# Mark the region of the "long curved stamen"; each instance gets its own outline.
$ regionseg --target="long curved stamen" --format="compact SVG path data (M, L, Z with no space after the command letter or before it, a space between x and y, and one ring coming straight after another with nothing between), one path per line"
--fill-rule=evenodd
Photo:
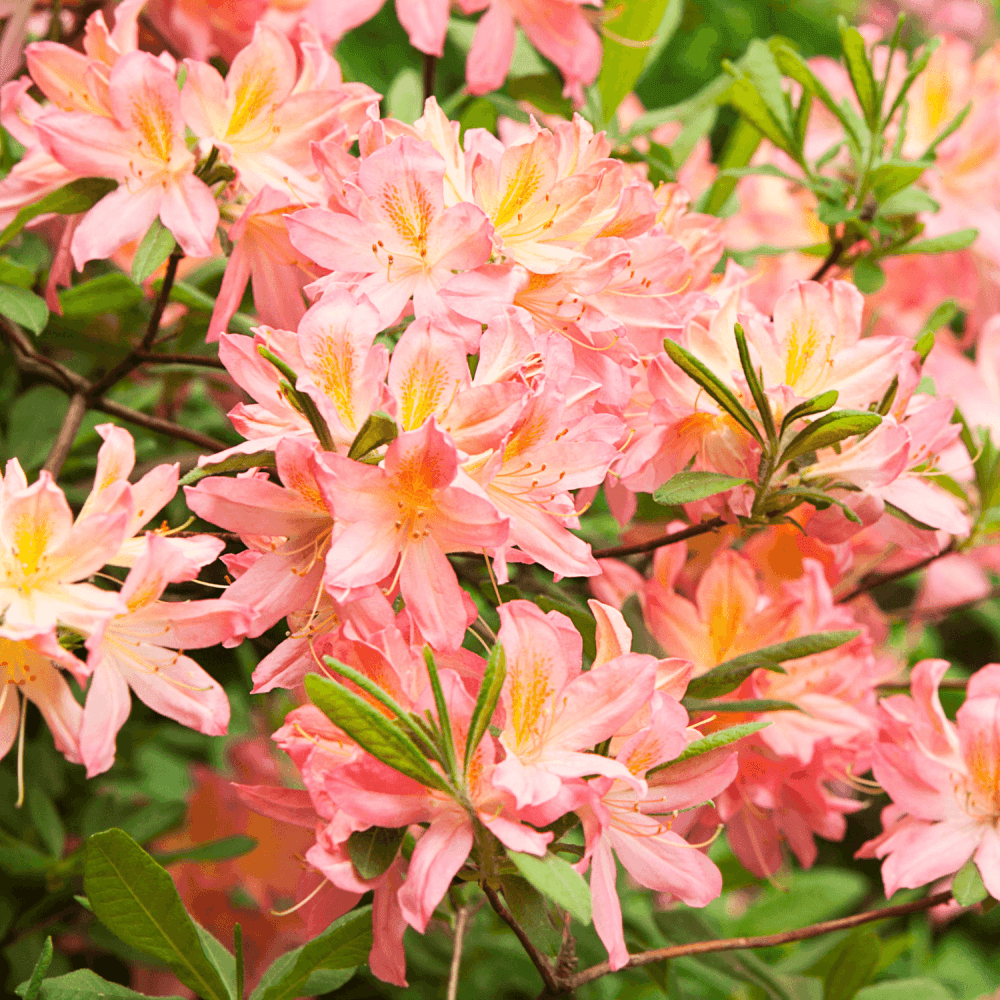
M20 809L23 804L25 796L24 771L24 752L26 719L28 698L21 692L21 707L18 737L17 760L17 774L18 796L14 807Z
M302 900L288 909L282 911L274 910L269 911L271 915L282 917L287 916L295 912L307 904L329 883L325 879Z

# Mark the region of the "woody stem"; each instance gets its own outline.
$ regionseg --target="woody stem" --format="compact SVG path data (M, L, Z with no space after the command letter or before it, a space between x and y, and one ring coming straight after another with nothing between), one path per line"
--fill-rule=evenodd
M507 909L496 892L486 881L482 881L481 887L495 912L511 929L522 945L541 976L545 986L543 994L555 996L566 992L566 988L556 978L548 958L536 947L524 929Z

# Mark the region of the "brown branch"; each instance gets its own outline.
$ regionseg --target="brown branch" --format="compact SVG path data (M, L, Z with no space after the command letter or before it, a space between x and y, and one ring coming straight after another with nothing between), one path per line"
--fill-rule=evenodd
M769 935L693 942L643 952L630 956L626 967L632 968L667 959L685 956L747 949L772 947L862 925L866 923L893 918L923 911L944 903L952 898L951 891L944 891L914 902L870 911L793 930ZM593 966L573 976L561 991L568 992L611 972L608 961ZM550 995L560 995L557 991Z
M424 101L435 95L436 66L437 61L436 57L430 54L424 54L423 61L423 72L422 76Z
M952 553L955 549L955 542L953 538L948 545L939 552L902 569L884 574L877 574L864 577L854 589L844 596L837 598L838 602L845 603L884 584L903 578L929 565L938 559Z
M483 891L495 911L500 917L511 929L522 945L541 976L545 986L546 994L556 996L565 991L563 984L556 979L551 965L547 957L539 951L526 932L503 904L495 890L485 881L480 884Z
M682 541L719 528L725 526L726 522L717 517L712 519L679 531L645 542L592 551L593 557L599 559L625 556L649 552L663 546Z
M63 465L71 450L77 434L87 411L86 397L81 392L74 392L70 398L68 408L60 426L59 431L42 469L50 473L54 479L58 477Z
M832 245L829 253L823 262L810 278L811 281L820 281L830 269L837 264L844 249L843 241L837 238Z
M72 396L82 395L88 407L172 438L189 441L211 453L223 450L227 447L225 443L180 425L133 409L101 396L95 397L92 383L76 373L38 352L17 325L4 317L0 317L0 325L13 349L19 367L56 386Z
M164 278L151 314L144 337L138 346L132 350L116 365L96 382L92 384L87 394L89 398L95 399L101 396L137 367L142 359L141 355L149 352L159 331L159 325L175 280L178 266L183 255L183 251L175 250L169 257Z
M966 690L968 682L968 678L951 678L939 680L938 687L939 690ZM880 693L886 691L900 691L904 692L910 690L910 683L908 680L897 682L887 682L877 685L876 688Z
M225 366L218 357L190 354L163 354L149 350L137 349L135 353L141 362L166 365L191 365L225 370Z
M457 910L454 932L453 952L450 965L446 996L447 1000L457 1000L462 951L466 931L472 907L468 906L462 906Z

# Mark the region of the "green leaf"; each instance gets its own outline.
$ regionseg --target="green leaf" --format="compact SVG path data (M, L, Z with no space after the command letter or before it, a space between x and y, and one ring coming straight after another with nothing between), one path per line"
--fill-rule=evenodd
M764 443L761 435L750 416L727 386L699 360L674 341L664 339L664 350L676 365L698 384L738 423L761 443Z
M842 15L838 20L840 38L843 56L854 89L868 125L872 130L877 126L880 110L878 104L877 89L870 61L867 54L863 37L857 29L848 25Z
M768 495L768 501L776 501L780 502L787 497L795 498L802 502L809 502L819 510L824 510L833 505L839 507L847 519L853 523L860 524L861 520L853 510L844 502L838 498L820 491L799 487L792 488L782 488ZM787 511L794 508L783 507Z
M56 858L62 857L65 841L65 831L62 821L50 796L39 785L33 785L28 789L27 798L28 811L33 825L50 853Z
M960 251L966 249L973 244L978 237L979 229L967 228L917 242L908 243L894 251L895 256L925 253L943 253Z
M268 968L249 1000L290 1000L310 994L306 987L314 973L321 970L352 970L367 961L372 942L371 907L367 906L351 911L332 923L326 930L303 946L281 956Z
M280 389L291 405L307 418L322 449L326 451L334 451L335 449L327 424L311 396L297 389L298 375L286 362L275 354L263 344L257 344L257 350L261 357L270 362L285 378L279 381Z
M667 0L622 0L613 7L601 26L603 46L603 59L597 82L606 119L610 119L621 102L631 91L642 72L653 45L664 41L656 37L667 7ZM677 0L673 0L672 6L677 6Z
M381 446L392 442L398 435L398 428L394 419L383 411L374 410L365 421L355 437L348 452L348 457L355 460L360 460Z
M233 835L176 851L154 854L154 858L159 864L164 866L182 861L210 862L227 860L242 856L254 850L259 843L255 838L244 835Z
M853 1000L859 989L872 979L878 966L881 955L881 938L869 928L857 928L846 938L837 949L824 979L824 1000Z
M961 906L971 906L989 897L989 893L985 886L979 869L974 861L970 859L959 870L953 880L952 892L955 899Z
M554 72L543 74L533 74L509 80L506 88L509 95L517 101L526 101L542 112L549 114L556 114L568 119L572 119L573 109L572 102L562 95L562 81Z
M751 482L748 478L735 477L719 473L704 471L690 471L677 474L654 491L653 498L657 503L667 506L679 505L698 500L724 492L736 486Z
M409 737L366 701L337 682L309 673L305 679L306 692L316 706L367 751L393 768L428 787L448 792L450 788L441 775L434 770Z
M507 854L521 875L536 889L568 912L581 923L590 924L592 916L592 907L590 889L583 877L565 860L550 852L540 858L533 855L508 850Z
M191 485L206 477L229 472L239 472L261 467L276 468L276 459L273 451L260 451L249 454L234 454L220 462L207 464L193 469L180 479L179 486Z
M733 327L742 369L769 441L774 441L776 434L771 409L758 373L754 371L744 331L740 323L736 323Z
M0 829L0 868L12 876L42 875L54 860L34 848L26 844Z
M369 881L379 877L389 868L396 857L407 831L407 827L395 828L370 827L366 830L356 831L350 835L347 841L347 850L357 874L361 879Z
M753 127L776 146L795 157L795 141L774 118L770 110L750 80L742 75L735 78L728 93L728 100Z
M908 187L896 192L879 203L878 214L883 217L894 217L914 215L924 212L937 212L941 205L922 189L917 187Z
M123 831L115 829L94 835L87 841L84 874L85 893L96 917L125 943L169 966L180 981L206 1000L230 1000L230 993L213 963L205 953L195 924L187 913L170 876Z
M154 802L121 819L118 824L119 828L140 844L145 843L183 822L186 812L186 805L182 802Z
M205 928L194 920L194 925L200 941L206 955L222 980L227 986L230 998L235 1000L236 988L236 964L234 955Z
M884 504L886 513L907 524L920 530L931 531L937 530L935 527L919 520L897 506L885 500Z
M735 662L719 664L701 676L692 679L688 686L686 695L696 698L708 698L717 697L735 690L757 669L764 669L776 672L785 672L777 662L763 655L747 654Z
M732 666L754 657L763 657L777 663L798 659L837 648L860 636L860 630L835 630L799 636L785 642L764 647L742 656L727 661L719 666Z
M920 356L922 361L925 361L934 345L934 336L938 330L951 323L959 311L959 305L955 299L946 299L937 306L930 314L918 333L914 349Z
M921 177L925 170L932 166L931 162L891 159L882 163L872 171L870 178L872 191L879 203L881 203L907 188Z
M747 76L774 119L785 134L791 136L793 132L793 128L786 96L783 89L781 73L770 47L761 39L755 38L750 41L745 54L740 61L740 68Z
M34 283L36 271L32 268L13 260L9 257L4 256L0 258L0 284L11 285L26 289L30 289Z
M954 995L937 981L930 978L915 978L884 982L865 987L856 994L856 1000L954 1000Z
M865 411L842 410L822 416L811 423L792 439L779 460L779 464L783 464L810 452L830 446L844 439L869 432L879 425L882 419L880 415Z
M34 218L40 215L50 213L70 215L87 211L107 194L117 188L117 182L108 178L92 177L77 179L50 193L36 203L21 209L0 235L0 245L6 244L22 231L25 225Z
M132 266L132 276L135 283L142 284L166 261L175 248L176 240L171 232L156 217L147 231L136 252Z
M786 701L770 699L753 699L726 701L704 700L685 696L680 703L691 712L712 712L717 714L736 713L782 711L788 710L803 711L797 705Z
M147 996L115 983L105 980L89 969L81 969L64 975L42 980L37 1000L148 1000ZM23 984L16 989L22 997L26 995L27 984ZM159 998L159 1000L181 1000L175 996Z
M469 723L464 762L464 775L468 773L474 753L485 735L494 715L502 690L506 674L505 652L502 645L498 642L493 647L489 655L477 698Z
M835 405L839 397L839 393L835 390L830 390L796 405L790 410L783 419L781 429L782 434L795 420L814 414L827 411Z
M0 313L37 335L41 333L47 324L49 313L45 300L28 290L14 285L0 284Z
M119 313L140 304L145 298L142 288L125 275L114 271L60 292L59 298L63 316L69 319L84 318L107 313Z
M852 273L854 282L859 291L865 294L874 294L882 288L886 280L885 272L877 262L867 257L861 257L853 264Z
M53 954L53 947L51 935L45 941L26 988L23 994L25 1000L38 1000L42 982L49 967Z
M730 130L728 138L718 161L720 174L709 189L699 201L698 210L713 215L718 215L730 201L738 180L732 176L723 176L724 172L746 166L752 159L763 138L761 132L745 119L740 119Z
M689 744L678 757L650 769L647 773L647 777L663 769L687 760L710 752L744 738L769 726L771 722L750 722L726 728L712 733Z
M557 908L525 879L518 875L504 873L498 877L502 887L505 902L512 915L535 943L542 951L554 955L558 952L561 942L561 923Z

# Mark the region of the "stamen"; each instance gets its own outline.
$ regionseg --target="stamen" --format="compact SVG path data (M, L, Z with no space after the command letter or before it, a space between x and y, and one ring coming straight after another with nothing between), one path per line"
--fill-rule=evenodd
M19 809L23 804L25 795L24 774L24 755L25 731L28 699L22 692L21 697L21 708L18 739L17 760L17 774L18 796L14 807Z
M271 915L282 917L292 914L311 901L328 883L325 879L301 901L288 909L282 911L272 910L269 911Z

